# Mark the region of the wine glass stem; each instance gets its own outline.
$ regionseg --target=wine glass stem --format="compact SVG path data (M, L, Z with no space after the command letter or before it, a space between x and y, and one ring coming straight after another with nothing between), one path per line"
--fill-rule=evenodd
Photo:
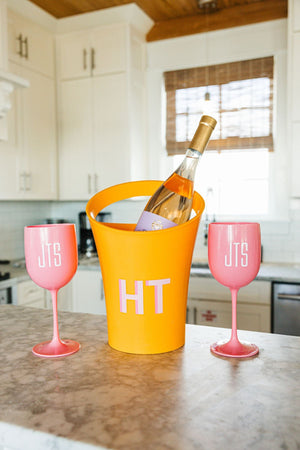
M231 288L232 305L232 323L231 340L238 341L237 330L237 297L238 289Z
M53 335L52 342L55 342L62 343L59 336L58 322L57 303L57 294L58 290L51 290L52 303L53 309Z

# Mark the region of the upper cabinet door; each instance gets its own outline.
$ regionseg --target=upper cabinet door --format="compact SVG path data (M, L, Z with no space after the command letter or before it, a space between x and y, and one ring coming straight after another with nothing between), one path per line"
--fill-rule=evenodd
M300 100L300 81L299 77L300 65L300 32L293 34L292 39L292 116L293 120L300 121L300 112L299 108Z
M93 111L95 127L94 128L94 147L95 167L98 174L100 174L99 179L98 190L103 189L116 184L131 180L130 174L131 164L135 164L130 158L130 152L129 137L130 133L128 107L127 75L122 73L105 76L93 77Z
M91 52L90 35L86 32L79 33L73 33L69 35L62 36L58 38L59 45L58 46L58 58L60 77L62 80L75 79L89 77L91 74Z
M92 156L93 148L93 133L92 100L93 95L91 79L82 79L78 80L65 81L61 84L60 99L60 138L59 159L60 199L65 200L87 200L93 194L94 174L94 169Z
M57 198L56 159L56 129L55 106L55 92L54 81L50 78L25 68L22 68L22 76L30 81L30 87L22 91L23 107L23 138L26 173L24 198L31 199L47 199L52 200Z
M0 200L4 200L19 199L19 186L21 173L19 170L19 157L20 149L18 145L18 131L17 106L19 101L19 91L15 90L11 96L12 107L9 111L6 118L0 120L7 120L8 130L8 140L0 141Z
M65 35L57 38L58 46L58 59L60 79L64 80L84 78L94 75L99 75L120 72L126 70L126 51L127 39L126 26L106 26L96 30Z
M52 35L47 31L36 24L8 10L8 52L9 60L16 63L51 77L54 77L54 40Z
M92 34L91 62L93 75L97 75L121 72L126 70L126 53L128 34L125 26L108 26L98 30L94 30Z

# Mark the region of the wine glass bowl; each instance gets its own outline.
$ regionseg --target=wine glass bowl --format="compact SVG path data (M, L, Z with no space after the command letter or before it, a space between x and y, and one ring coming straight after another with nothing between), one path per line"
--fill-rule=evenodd
M76 272L78 264L78 259L75 230L74 226L70 227L71 224L46 224L48 225L29 226L25 228L25 249L26 269L31 279L39 286L48 290L52 290L59 289L69 283ZM63 260L67 257L67 262Z
M237 336L236 309L237 297L238 290L251 282L256 276L259 270L261 258L261 247L260 224L252 222L217 222L209 224L208 241L208 256L209 266L212 274L217 281L230 289L232 298L232 328L230 341L216 343L211 346L211 351L216 354L223 356L236 357L245 357L252 356L258 353L258 347L253 344L245 342L240 342Z
M244 222L228 223L224 222L220 223L216 223L209 224L209 238L208 251L209 267L214 278L220 283L229 288L233 288L238 289L247 285L256 277L260 267L261 252L260 231L260 226L258 223Z
M58 328L57 307L57 293L59 289L67 284L72 278L76 272L78 264L77 244L75 228L75 224L67 224L53 224L29 226L24 228L24 241L26 268L28 273L31 278L37 285L50 291L52 299L53 309L53 337L51 341L47 341L36 345L32 350L37 356L48 357L53 357L66 356L79 350L80 345L77 341L67 340L62 341L59 336Z

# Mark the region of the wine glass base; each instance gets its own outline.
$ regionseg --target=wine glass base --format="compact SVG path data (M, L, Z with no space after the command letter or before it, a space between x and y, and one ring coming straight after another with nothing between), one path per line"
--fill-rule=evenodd
M244 341L233 342L229 341L222 341L213 344L210 348L211 352L219 356L235 358L245 358L253 356L259 353L259 348L254 344Z
M40 343L34 346L32 350L33 354L40 357L49 358L54 358L66 356L70 355L77 352L80 348L80 344L75 341L66 339L66 340L60 342L56 342L48 341Z

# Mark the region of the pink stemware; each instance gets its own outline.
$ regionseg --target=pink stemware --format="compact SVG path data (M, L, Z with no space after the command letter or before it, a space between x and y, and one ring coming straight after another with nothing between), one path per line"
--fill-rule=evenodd
M32 352L38 356L50 358L66 356L74 353L78 351L81 345L77 342L72 340L61 340L59 334L58 326L57 303L57 293L59 289L67 284L73 277L76 272L78 264L77 244L75 228L75 224L62 224L53 224L30 226L24 228L24 239L26 268L31 279L39 286L43 288L48 289L51 293L53 309L53 340L40 343L33 347Z
M238 339L237 330L236 310L237 306L237 293L240 288L250 283L256 276L259 270L261 257L261 245L260 224L252 222L248 223L244 222L218 223L214 222L209 225L208 240L208 254L209 266L212 274L217 281L230 289L232 298L232 326L231 337L228 342L224 341L214 343L211 347L211 351L215 354L222 356L229 357L243 358L256 355L259 351L258 347L254 344L246 342L242 342Z

